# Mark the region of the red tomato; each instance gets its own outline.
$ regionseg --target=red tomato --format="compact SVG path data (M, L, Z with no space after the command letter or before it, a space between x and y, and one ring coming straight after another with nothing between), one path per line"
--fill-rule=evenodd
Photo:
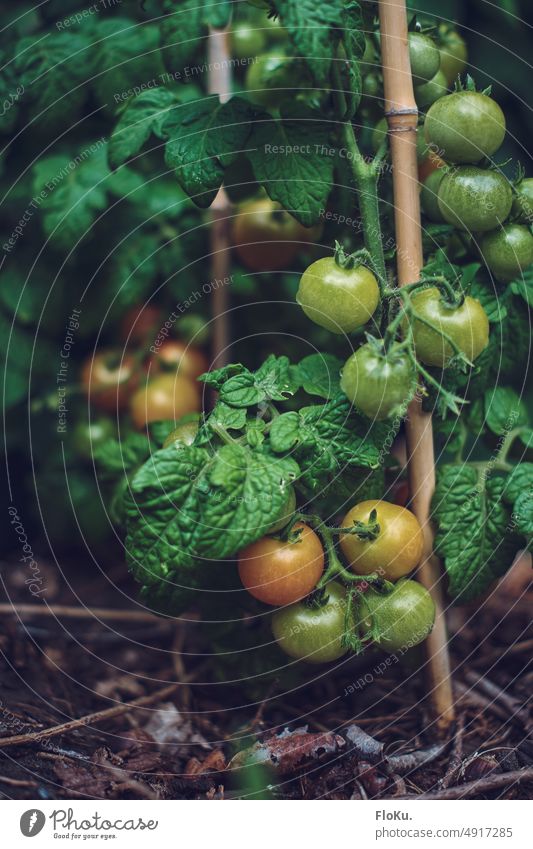
M140 369L134 355L118 349L106 349L86 359L82 367L81 378L82 384L92 405L98 409L108 412L122 411L127 407L129 399L138 385L140 377Z
M153 364L164 370L176 372L181 376L195 380L202 374L208 371L209 367L209 363L207 358L201 350L193 345L185 343L179 340L168 339L158 348L153 360Z
M124 315L120 325L120 340L129 345L150 346L157 335L161 322L161 311L154 305L147 304L130 308Z

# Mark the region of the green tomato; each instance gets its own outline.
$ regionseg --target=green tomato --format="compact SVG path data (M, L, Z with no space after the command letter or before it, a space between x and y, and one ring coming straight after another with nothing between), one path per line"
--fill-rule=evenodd
M285 43L288 39L288 32L281 24L280 20L266 16L261 18L257 23L263 30L266 40L269 45L277 45Z
M116 428L111 418L100 417L89 421L81 421L76 424L73 434L73 444L75 449L80 456L87 460L92 460L96 449L108 440L116 437Z
M443 167L432 172L425 180L422 186L420 195L421 207L426 216L432 221L442 223L444 219L438 203L438 193L441 182L446 173Z
M422 84L432 79L439 69L440 61L440 55L439 50L433 39L422 33L416 32L412 32L408 34L409 54L411 70L415 85Z
M235 25L230 33L230 42L232 54L239 59L244 59L256 56L265 49L265 38L262 31L251 24L243 22Z
M533 236L527 226L511 223L496 231L488 233L482 237L480 244L480 252L489 269L498 280L505 281L510 281L521 275L525 269L533 263Z
M379 647L390 652L407 650L426 639L433 627L436 612L434 603L428 591L419 583L412 580L404 579L399 581L389 593L385 594L369 589L363 596L360 607L364 629L368 631L372 627L380 636L375 641Z
M382 420L405 411L405 406L412 398L416 383L416 374L408 355L397 343L385 354L375 350L372 344L368 343L361 346L346 362L342 371L340 384L342 390L359 411L371 419Z
M440 51L440 69L445 76L448 85L452 85L459 75L462 74L466 66L468 57L466 44L463 38L454 30L447 30L446 26L442 25L439 29L439 33L443 42Z
M505 134L505 116L496 102L486 95L472 91L460 91L442 97L431 106L425 119L425 131L427 140L439 148L439 153L446 161L461 164L478 163L482 158L492 156L502 144Z
M512 204L512 189L507 179L497 171L481 169L475 166L465 166L449 170L442 179L438 194L438 204L444 220L458 228L469 232L476 231L482 232L494 229L508 217Z
M479 301L469 296L465 297L462 305L457 307L449 305L435 286L413 294L412 305L421 318L432 323L436 329L430 327L415 318L412 325L413 337L417 358L426 365L445 368L454 354L452 345L442 337L441 332L447 335L470 361L474 361L489 343L489 324L486 312Z
M414 92L415 98L417 105L420 109L426 109L438 100L446 95L448 90L446 79L443 73L439 70L431 80L424 84L415 87Z
M533 178L525 178L516 187L516 193L513 200L512 213L518 222L525 224L533 224Z
M345 655L348 649L343 644L343 636L345 632L346 601L346 591L342 585L336 582L330 582L326 588L328 597L326 603L320 607L308 606L305 601L288 606L274 613L272 619L272 628L275 639L285 653L294 658L304 660L309 663L326 663L336 660Z
M163 448L173 445L178 450L181 448L192 445L199 429L199 414L194 413L183 418L173 431L171 431L165 439L163 444Z
M269 534L276 534L285 527L295 512L296 506L296 496L294 488L290 487L287 494L287 498L278 520L271 526L267 532Z
M248 67L245 80L247 90L250 98L255 102L268 108L275 108L288 99L293 99L298 89L310 87L310 82L303 71L301 63L296 59L284 55L279 52L263 55Z
M317 324L334 333L350 333L365 324L376 310L380 297L378 282L375 276L369 269L362 265L350 269L339 266L333 257L327 257L318 260L308 267L301 278L296 299L308 317Z

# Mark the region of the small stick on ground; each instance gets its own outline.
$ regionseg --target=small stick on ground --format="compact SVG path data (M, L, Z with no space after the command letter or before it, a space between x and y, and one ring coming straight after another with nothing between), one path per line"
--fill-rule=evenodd
M38 783L30 780L26 780L14 779L6 776L0 775L0 783L8 784L8 785L16 787L27 787L31 788L38 787Z
M11 604L1 603L0 608L0 615L39 616L64 617L82 619L96 619L132 622L147 622L151 623L164 621L160 617L148 612L128 610L120 610L104 608L96 608L61 605Z
M533 781L533 766L500 774L490 775L486 777L442 790L424 793L417 796L411 795L396 797L395 801L408 799L413 801L422 800L450 800L461 799L470 796L487 793L516 784L522 781Z
M179 687L179 682L174 682L151 694L138 698L130 702L117 705L107 709L89 714L85 716L37 732L33 732L0 739L0 749L18 745L30 745L45 739L69 732L82 727L96 724L102 721L114 718L137 708L144 707L162 700L173 693Z
M461 766L463 757L463 743L464 723L465 721L464 714L459 714L457 721L452 750L446 772L440 782L440 789L446 789L451 783Z
M464 677L471 686L477 689L481 689L486 695L496 703L498 703L510 713L509 719L517 718L527 730L532 724L527 709L514 698L487 678L483 676L479 676L473 671L467 670Z

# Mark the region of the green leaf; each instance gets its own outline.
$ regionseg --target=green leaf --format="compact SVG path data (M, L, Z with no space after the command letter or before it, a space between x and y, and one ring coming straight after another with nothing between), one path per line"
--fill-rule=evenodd
M529 543L533 537L533 485L531 485L529 490L520 494L514 504L513 509L513 520L516 524L516 528L518 532L526 537Z
M283 25L288 31L290 39L297 54L306 60L317 84L321 86L327 86L331 67L343 25L349 20L358 21L359 3L352 2L348 4L343 0L330 0L318 3L314 0L272 0L272 5L279 14ZM362 42L353 33L349 33L350 45L354 48ZM359 56L363 52L359 48ZM348 9L349 17L346 13Z
M129 473L146 461L150 452L150 442L144 434L130 432L119 441L115 439L109 439L103 444L95 448L93 454L96 466L104 473L109 473L113 476L122 473Z
M218 559L230 557L246 545L262 536L278 517L286 501L286 487L293 482L298 473L298 465L290 458L276 458L267 456L237 444L223 446L218 452L208 470L209 490L202 508L201 523L194 534L193 547L199 556Z
M278 202L306 227L318 222L331 190L335 157L331 155L328 125L323 122L321 115L302 105L294 104L291 116L285 115L280 119L271 119L265 114L254 125L248 144L247 156L250 160L257 181L264 184L266 191L273 200Z
M473 297L480 301L484 309L491 324L500 323L506 318L507 314L506 303L507 299L504 293L499 292L494 288L494 284L490 282L488 275L478 276L472 282L469 288L469 294Z
M40 198L38 206L43 216L43 226L46 234L60 247L67 250L71 248L86 234L90 231L97 214L106 208L107 204L105 181L109 173L106 158L105 146L100 140L87 146L73 159L64 154L40 158L33 167L33 180L35 195Z
M315 395L328 399L340 393L340 371L343 364L341 360L333 355L325 353L310 354L298 363L296 373L303 388L308 394Z
M161 579L169 580L182 569L193 566L194 556L191 551L191 542L195 527L200 519L199 484L204 478L210 455L203 449L187 447L177 453L172 445L153 454L134 476L125 502L127 525L126 550L128 562L135 579L144 585L157 585Z
M512 564L519 542L513 530L510 510L503 500L506 482L501 476L479 481L476 469L468 465L444 466L439 470L437 484L432 503L432 517L438 529L435 541L435 552L443 558L449 581L449 593L456 601L465 602L483 593L494 580L503 575Z
M162 127L168 111L177 101L173 93L162 87L154 89L150 89L130 99L111 135L108 148L108 157L111 168L115 169L126 162L141 150L152 133L162 139Z
M248 419L246 426L246 440L248 445L253 448L257 448L263 443L265 438L264 434L265 426L265 420L258 418L256 419Z
M76 31L67 32L49 32L44 35L24 37L17 43L13 63L13 70L19 85L24 87L24 101L30 104L41 129L45 127L57 130L58 126L71 126L76 122L77 116L87 97L87 87L83 84L91 75L93 68L90 39Z
M204 20L209 24L216 29L221 29L227 26L231 18L232 3L227 0L204 0Z
M531 307L533 307L533 267L530 267L524 271L520 279L515 280L511 284L511 289L513 293L520 296Z
M527 428L519 434L519 438L523 445L528 449L533 449L533 428Z
M486 424L495 435L502 435L516 427L528 424L528 414L524 403L513 389L509 387L498 387L485 393L484 403Z
M94 42L92 48L94 55L94 76L92 84L97 101L106 107L109 112L114 112L118 104L123 103L139 89L155 88L164 82L164 71L159 46L160 39L159 28L152 23L136 21L128 18L116 17L99 20L94 35Z
M225 429L232 430L240 430L244 428L246 423L246 408L241 409L232 407L219 400L208 419L208 424L214 424Z
M533 463L524 462L517 465L509 474L507 478L503 497L509 504L513 504L521 494L533 488Z
M228 364L228 365L218 369L213 370L200 376L199 380L214 389L219 390L229 378L247 371L242 364Z
M291 450L302 471L301 481L311 494L319 492L331 478L343 473L347 467L378 469L383 465L386 442L394 438L397 427L389 424L370 424L368 420L356 413L344 395L325 404L303 408L298 411L283 414L274 420L270 432L270 442L272 450L281 453Z
M195 54L203 39L207 34L207 27L204 17L204 10L202 0L182 0L178 3L173 0L165 0L163 7L164 16L160 22L161 44L161 53L165 66L169 69L170 73L177 76L178 81L187 81L185 66L194 59Z
M228 379L220 388L220 399L230 406L237 407L248 407L267 401L283 401L295 391L288 358L271 355L254 374L246 370Z
M252 108L248 102L236 96L222 105L217 97L203 97L200 101L182 104L169 113L162 128L168 138L165 153L166 164L175 170L178 181L184 190L198 206L207 207L212 203L223 180L224 168L235 160L244 147L251 127Z

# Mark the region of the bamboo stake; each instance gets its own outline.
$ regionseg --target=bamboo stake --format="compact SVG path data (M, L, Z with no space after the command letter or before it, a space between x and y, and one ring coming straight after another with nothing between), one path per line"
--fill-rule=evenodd
M229 360L229 351L230 337L228 316L229 296L228 284L216 285L214 281L224 281L230 276L230 216L231 204L225 191L221 187L211 207L210 245L211 259L211 282L213 286L211 297L211 305L213 320L212 367L217 368L224 366ZM208 93L219 95L222 103L231 97L231 71L227 30L211 30L208 41Z
M417 281L423 264L419 193L416 152L416 132L418 113L414 96L408 49L406 0L379 0L382 60L385 96L385 114L387 118L392 159L398 277L400 286ZM454 709L445 619L440 584L442 578L439 564L433 553L433 534L429 519L430 503L435 484L434 452L431 414L422 410L421 401L418 397L410 405L406 422L406 435L409 483L412 508L424 530L424 554L418 573L419 580L432 595L437 611L435 626L426 642L429 696L439 732L446 733L454 719Z

